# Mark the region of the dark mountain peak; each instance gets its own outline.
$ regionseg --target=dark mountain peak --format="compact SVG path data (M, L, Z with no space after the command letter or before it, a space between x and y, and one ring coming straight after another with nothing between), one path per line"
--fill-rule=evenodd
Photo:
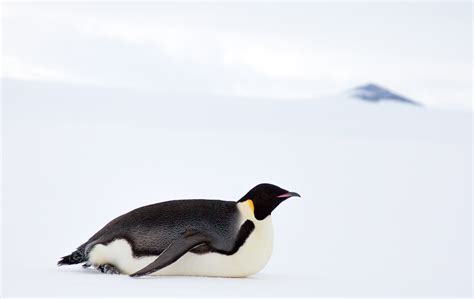
M414 105L421 106L421 104L415 101L396 93L389 90L379 85L372 83L367 83L369 84L362 85L354 88L350 90L351 96L358 99L374 103L384 101L392 101L410 104Z

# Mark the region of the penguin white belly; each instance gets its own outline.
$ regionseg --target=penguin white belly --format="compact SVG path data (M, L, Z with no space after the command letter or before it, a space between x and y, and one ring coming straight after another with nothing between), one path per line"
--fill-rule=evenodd
M265 266L271 256L273 243L273 231L272 227L271 216L268 216L265 220L259 221L252 217L255 225L255 228L248 238L235 254L231 255L225 255L217 253L197 254L189 252L184 255L174 263L162 269L151 274L152 275L171 275L204 276L229 277L243 277L257 273ZM98 244L89 252L89 262L93 264L112 264L126 274L132 274L142 269L155 260L158 256L149 256L137 258L133 256L132 249L129 243L123 239L118 239L106 245Z

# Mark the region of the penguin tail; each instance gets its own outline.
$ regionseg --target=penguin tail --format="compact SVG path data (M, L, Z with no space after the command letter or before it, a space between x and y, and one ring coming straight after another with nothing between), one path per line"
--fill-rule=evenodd
M58 266L69 265L77 264L85 262L87 262L87 257L84 253L84 252L80 250L77 250L75 251L69 255L63 257L59 260L57 264Z

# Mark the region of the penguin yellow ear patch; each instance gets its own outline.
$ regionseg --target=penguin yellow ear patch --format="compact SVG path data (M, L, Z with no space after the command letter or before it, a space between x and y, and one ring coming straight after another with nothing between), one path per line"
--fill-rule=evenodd
M252 211L253 214L254 212L254 204L252 200L250 199L248 199L247 202L250 207L250 208Z

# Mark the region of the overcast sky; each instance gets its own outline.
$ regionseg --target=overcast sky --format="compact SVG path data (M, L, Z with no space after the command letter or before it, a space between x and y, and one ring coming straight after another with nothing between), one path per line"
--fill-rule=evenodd
M2 5L2 56L3 60L2 77L135 88L163 92L296 99L336 94L355 86L369 82L375 82L428 105L461 109L471 109L472 25L472 7L470 3L263 3L174 3L105 3L98 4L54 3L50 4L10 3Z

